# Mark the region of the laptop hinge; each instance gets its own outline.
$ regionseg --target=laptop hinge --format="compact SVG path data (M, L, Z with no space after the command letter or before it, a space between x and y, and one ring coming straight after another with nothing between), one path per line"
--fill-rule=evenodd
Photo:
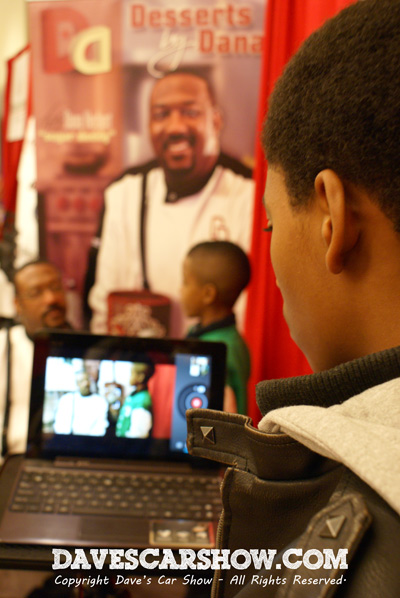
M70 457L57 457L54 462L54 467L65 468L73 468L97 470L111 469L115 471L132 471L140 473L146 472L169 473L179 472L188 474L193 473L193 468L188 464L180 462L175 463L167 462L131 461L131 462L115 460L91 459L79 457L74 458Z

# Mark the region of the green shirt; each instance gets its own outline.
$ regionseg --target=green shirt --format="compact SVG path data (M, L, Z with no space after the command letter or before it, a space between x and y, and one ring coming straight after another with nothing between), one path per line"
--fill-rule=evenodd
M139 408L145 409L151 412L152 410L152 403L150 394L147 389L145 389L134 393L128 396L125 400L120 410L116 425L116 436L126 436L126 434L129 430L131 426L131 415L133 410Z
M250 354L247 346L244 340L239 333L232 317L221 321L221 327L216 323L203 329L198 326L193 327L189 332L188 336L197 338L204 341L223 342L227 345L227 364L225 384L229 386L233 389L236 399L238 413L247 414L247 385L250 374ZM234 322L227 325L222 325L229 322Z

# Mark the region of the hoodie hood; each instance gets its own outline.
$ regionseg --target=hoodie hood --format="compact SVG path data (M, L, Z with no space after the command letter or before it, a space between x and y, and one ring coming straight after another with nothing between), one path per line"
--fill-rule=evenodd
M302 405L285 407L269 411L259 423L259 429L268 433L284 433L322 456L338 461L350 469L377 492L400 515L400 378L396 378L375 386L341 403L326 408L313 405Z

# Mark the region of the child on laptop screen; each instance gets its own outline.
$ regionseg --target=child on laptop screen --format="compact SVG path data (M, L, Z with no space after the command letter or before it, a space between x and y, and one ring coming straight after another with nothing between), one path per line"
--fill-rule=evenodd
M130 382L132 386L132 392L125 400L119 412L118 418L116 422L116 436L134 438L148 438L151 433L153 423L152 404L152 399L148 389L148 382L155 372L154 364L148 359L142 359L132 364Z
M246 413L247 401L247 384L250 373L250 355L246 344L236 328L233 307L240 294L249 282L251 272L248 258L240 247L228 241L208 241L195 245L188 253L183 264L183 279L180 296L183 309L187 316L200 318L198 324L190 329L186 336L203 340L224 342L227 347L227 365L224 401L224 411Z

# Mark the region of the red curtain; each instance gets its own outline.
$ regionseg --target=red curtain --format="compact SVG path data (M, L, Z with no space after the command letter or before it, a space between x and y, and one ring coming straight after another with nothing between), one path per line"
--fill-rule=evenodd
M263 232L266 225L266 219L262 202L267 168L264 157L257 134L256 157L256 203L251 254L252 268L252 279L248 292L248 305L245 327L245 336L250 348L252 357L252 372L249 388L249 414L256 424L261 416L255 401L255 384L261 380L295 376L310 373L310 368L304 356L291 339L288 329L282 314L282 300L275 283L275 277L271 266L269 250L270 234ZM261 70L259 122L258 132L260 131L267 109L269 95L277 78L281 73L287 61L305 39L327 19L356 0L268 0L265 24L265 44Z
M7 61L7 71L6 84L4 98L4 113L2 123L2 132L1 136L2 150L2 182L3 186L2 191L2 199L6 216L6 229L8 225L12 228L14 213L15 215L17 191L17 175L23 142L23 138L18 140L10 141L7 138L7 128L9 119L11 88L12 73L14 66L16 60L23 54L30 51L29 46L27 46ZM29 89L26 110L26 119L31 113L31 96L30 73L29 71Z

